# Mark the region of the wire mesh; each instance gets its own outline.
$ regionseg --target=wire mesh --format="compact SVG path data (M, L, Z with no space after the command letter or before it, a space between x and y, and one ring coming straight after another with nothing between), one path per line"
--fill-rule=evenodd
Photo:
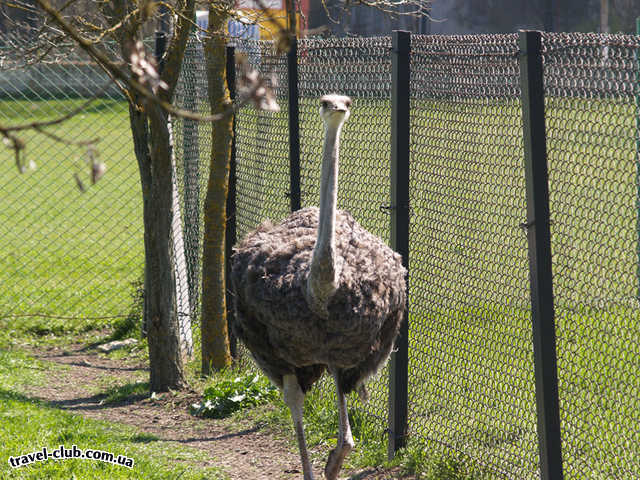
M289 151L287 87L287 70L286 55L276 55L274 42L251 40L237 40L236 45L236 52L244 52L247 56L249 64L263 75L274 92L281 111L276 113L258 110L251 104L244 105L237 114L236 140L237 184L237 230L239 240L265 220L280 221L290 213L289 204Z
M409 417L411 438L431 457L449 466L464 461L478 478L539 478L526 237L519 224L526 219L517 35L412 37L411 70L411 163ZM617 35L547 34L543 36L554 280L557 323L561 419L566 478L640 478L640 188L640 39ZM0 316L47 316L83 319L88 317L126 315L134 283L141 279L144 263L141 193L124 100L99 69L69 48L51 60L28 66L15 53L16 40L0 51L0 122L11 125L30 119L48 119L72 110L90 95L101 94L85 112L51 131L73 141L101 137L97 150L108 166L107 177L84 194L77 191L72 174L84 172L86 151L25 131L27 160L36 162L37 170L20 176L10 150L0 150L0 259ZM353 113L343 129L338 206L351 212L365 228L389 241L389 169L391 93L391 38L303 39L298 42L302 205L318 204L323 126L318 114L318 97L331 92L347 94L354 99ZM237 210L238 239L267 218L277 221L289 214L289 164L286 55L275 55L272 42L238 40L236 47L272 84L282 111L274 114L243 105L236 116ZM176 161L176 232L181 231L176 262L188 285L188 317L198 317L204 193L208 176L211 141L211 124L173 120ZM203 45L194 36L188 46L176 100L178 106L208 113ZM387 413L387 370L370 384L371 400L362 419L384 430ZM334 386L326 379L319 388L323 395L334 395ZM67 328L70 321L61 319L46 328Z
M413 440L446 466L463 463L481 478L539 478L526 236L519 226L526 217L517 35L463 37L413 37L411 60L411 211L409 426ZM552 235L558 324L558 350L565 470L567 478L633 478L638 476L638 363L639 216L638 169L639 83L637 38L616 36L546 35L545 72L551 192ZM298 42L302 205L317 204L323 128L317 112L319 96L333 91L354 97L353 114L343 130L339 206L351 211L362 224L388 241L388 218L379 207L389 199L390 39L304 39ZM238 116L238 228L240 237L267 217L276 220L288 214L288 161L285 57L275 57L268 42L243 42L251 64L277 81L277 94L283 113L273 115L243 107ZM364 410L378 419L386 419L387 372L371 385L373 400ZM333 387L327 380L319 387L323 395L333 395Z
M236 212L234 217L228 220L236 223L238 240L242 238L265 220L279 221L289 213L288 187L289 181L286 69L286 56L276 55L274 42L239 39L234 39L236 60L244 54L250 66L267 79L269 85L274 91L281 109L280 113L266 112L255 108L251 103L241 104L236 114L235 154L236 158ZM186 119L175 119L173 123L176 140L174 145L177 161L177 182L183 221L185 256L185 266L188 278L190 306L196 333L199 327L202 244L204 226L203 205L206 194L212 138L211 122L197 122ZM205 59L203 44L206 40L205 36L193 35L187 44L181 76L176 92L175 102L180 107L205 114L210 113L206 66L213 59ZM238 360L253 365L242 345L238 353Z
M639 37L616 35L577 34L543 34L543 43L551 220L560 399L564 470L566 478L640 478L640 307L639 303L640 271L640 169L640 102Z
M409 399L410 433L422 440L429 454L445 461L463 460L479 477L538 478L537 442L526 237L518 225L526 218L517 36L492 36L412 37L411 70L411 156L410 199L412 212L410 231Z
M183 296L182 304L188 305L188 310L181 315L183 322L188 316L197 343L199 342L201 305L200 288L202 279L201 268L204 222L203 213L211 154L211 123L175 117L172 121L172 130L174 135L175 177L177 203L180 207L176 209L178 217L174 216L174 232L182 236L182 247L175 252L178 284L178 294ZM174 103L181 108L205 115L209 115L210 107L207 91L206 64L202 39L194 34L189 39L185 50L181 74L176 89ZM196 345L196 351L200 348Z
M127 104L119 91L101 69L69 46L60 45L54 52L33 64L26 63L27 57L21 54L30 48L20 36L5 32L0 57L0 122L6 125L15 125L38 120L50 120L72 111L91 97L98 96L86 110L62 124L48 129L51 133L70 141L100 139L95 152L59 142L30 130L18 134L26 144L24 152L27 163L34 162L36 170L19 174L10 148L0 148L0 259L0 317L16 317L20 325L37 333L84 328L88 317L126 316L132 303L132 295L143 273L142 206L138 172L132 146ZM89 184L87 161L92 154L98 154L108 169L104 178L84 194L79 191L73 177L76 172L85 184ZM35 317L47 317L44 322Z
M389 238L390 219L383 207L388 205L390 197L389 175L391 66L391 37L365 38L301 39L298 44L298 57L301 164L301 194L303 206L319 205L320 179L324 126L319 114L319 100L322 95L333 93L349 95L353 101L352 114L343 128L340 149L338 208L349 211L362 226L387 242ZM388 374L386 369L367 385L371 398L364 408L366 412L386 421L387 415ZM334 395L336 389L328 378L320 385L326 395Z

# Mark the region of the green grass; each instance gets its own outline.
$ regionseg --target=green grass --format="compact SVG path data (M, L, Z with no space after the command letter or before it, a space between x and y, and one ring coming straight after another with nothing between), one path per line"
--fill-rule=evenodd
M461 480L510 477L526 479L537 477L538 463L526 236L520 225L526 218L520 111L517 102L487 100L443 101L415 101L412 110L410 342L410 444L398 461L422 478ZM605 100L547 99L547 119L562 432L566 479L640 478L640 362L640 311L636 302L638 258L635 107L632 102ZM52 146L40 138L28 141L32 152L46 144L47 161L36 155L37 171L21 176L16 172L10 151L0 152L0 237L0 258L8 259L0 272L0 311L39 309L58 315L81 312L83 316L128 312L135 282L143 269L140 199L136 167L131 151L124 104L116 104L72 122L59 132L82 132L86 126L104 138L102 159L108 163L108 175L85 195L78 193L71 178L71 159L82 154L76 150ZM378 207L389 204L389 106L381 101L357 99L345 128L341 152L339 206L351 211L366 228L389 240L389 215ZM245 108L238 120L238 227L240 236L265 218L280 219L289 212L286 109L279 114L261 113ZM385 458L387 387L386 370L371 384L371 402L366 406L350 401L358 449L348 458L351 466L379 463ZM315 99L301 98L302 205L317 204L322 130ZM307 396L307 428L310 443L325 453L338 431L331 382L326 381ZM64 332L96 327L101 321L57 321L23 318L5 322L7 328L33 332ZM259 408L257 416L291 435L290 420L283 403ZM15 118L26 102L2 103L0 111ZM109 153L124 137L128 143L117 153ZM207 136L201 135L201 152L206 152ZM44 116L44 102L34 110ZM48 102L49 114L60 106Z
M304 414L305 436L311 453L320 464L325 461L330 450L335 447L338 433L338 420L335 397L332 393L332 382L327 378L323 378L324 388L313 388L305 397ZM356 400L356 394L349 397L349 416L356 448L345 460L344 470L383 464L386 457L386 439L381 433L380 425L370 417ZM268 404L262 404L252 408L242 408L230 414L231 422L247 422L261 428L265 427L277 435L287 439L291 449L297 451L297 445L289 409L284 402L279 392ZM256 373L256 366L250 362L242 362L234 368L216 373L205 382L205 391L211 389L218 391L238 378L252 378ZM260 378L256 383L262 386L268 380L260 373Z
M217 468L189 467L190 463L199 463L210 460L208 456L196 450L161 441L156 437L142 433L132 428L112 423L89 420L79 415L74 415L20 394L22 385L42 383L44 375L54 375L53 367L39 362L21 353L0 348L0 436L3 440L0 445L0 476L4 479L62 479L93 480L97 478L122 479L157 479L222 480L226 477ZM71 459L60 461L49 460L18 468L10 468L8 459L47 448L50 452L61 444L70 449L74 444L80 449L94 449L128 457L134 460L133 469L92 460Z
M273 401L277 396L277 388L270 383L264 376L252 372L241 376L235 376L231 379L218 379L207 387L204 392L202 402L191 405L191 414L211 418L224 418L239 410L245 409Z
M121 386L109 387L104 393L105 397L102 401L103 404L116 404L127 400L131 400L137 398L145 398L149 396L149 382L136 382L134 383L129 383Z
M88 110L49 131L70 140L100 139L97 148L101 160L107 164L107 174L84 194L79 191L72 176L78 171L85 184L89 184L84 148L59 144L33 132L25 132L21 136L26 143L25 156L36 163L38 169L22 174L18 173L11 150L0 147L0 257L3 263L0 272L0 315L41 314L62 317L81 317L77 319L40 318L36 317L10 318L9 325L39 335L97 328L110 323L111 319L83 320L88 317L127 315L133 288L131 284L140 278L144 261L141 194L137 165L133 154L126 102L98 99ZM84 100L48 101L5 101L0 101L0 121L11 124L52 118L81 104Z

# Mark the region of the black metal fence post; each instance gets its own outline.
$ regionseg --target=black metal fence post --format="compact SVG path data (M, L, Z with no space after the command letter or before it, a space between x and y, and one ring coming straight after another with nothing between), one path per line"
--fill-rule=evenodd
M168 7L162 4L159 8L159 20L155 34L155 41L154 56L158 65L158 72L162 72L164 65L164 56L169 34L169 14Z
M236 119L234 113L232 124L232 136L229 179L226 208L225 253L226 266L225 277L228 282L231 277L231 261L232 249L236 242L237 237L236 204L236 131ZM235 52L235 46L226 46L226 74L227 84L232 102L236 97ZM233 358L236 358L237 352L237 340L233 334L231 327L234 313L233 302L230 285L227 284L226 290L227 319L230 344L230 351Z
M391 246L402 255L403 265L408 269L409 261L409 187L410 103L409 89L410 81L410 33L406 31L394 31L392 43L392 67L391 168ZM396 351L391 356L389 377L389 430L388 455L391 460L399 449L406 445L408 417L408 314L406 311L395 347Z
M289 190L291 212L301 209L300 168L300 150L299 127L299 103L297 45L297 38L292 35L290 49L287 55L288 81L288 108L289 116L288 120L289 132L289 150L290 172L290 192Z
M637 134L640 132L640 93L637 93L635 100L635 113L636 119L635 123L637 139L636 142L636 200L635 204L636 208L636 279L637 284L636 297L640 302L640 135ZM636 55L637 68L635 80L637 84L640 84L640 51ZM640 36L640 16L636 18L636 35Z
M519 35L520 61L520 74L525 163L527 214L527 222L522 226L526 229L528 241L535 376L541 480L561 480L563 476L557 367L550 233L550 214L546 141L541 33L534 31L521 31Z

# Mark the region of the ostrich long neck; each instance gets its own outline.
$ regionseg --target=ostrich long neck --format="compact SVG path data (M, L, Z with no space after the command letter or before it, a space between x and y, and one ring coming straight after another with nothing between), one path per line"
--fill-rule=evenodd
M328 127L325 130L322 166L318 234L313 257L313 262L327 262L334 263L335 222L337 203L337 191L339 148L339 138L341 127L336 128Z
M335 127L330 125L326 126L323 152L318 231L312 259L308 281L308 293L312 308L319 313L326 313L328 300L337 288L337 281L339 273L336 263L335 244L335 224L337 201L338 160L339 154L339 140L342 124Z

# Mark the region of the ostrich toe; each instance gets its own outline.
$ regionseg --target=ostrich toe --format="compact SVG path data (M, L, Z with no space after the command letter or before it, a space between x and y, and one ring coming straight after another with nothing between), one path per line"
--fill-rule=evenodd
M354 447L354 443L352 439L340 445L339 445L330 452L324 472L326 480L336 480L345 458L351 451Z

